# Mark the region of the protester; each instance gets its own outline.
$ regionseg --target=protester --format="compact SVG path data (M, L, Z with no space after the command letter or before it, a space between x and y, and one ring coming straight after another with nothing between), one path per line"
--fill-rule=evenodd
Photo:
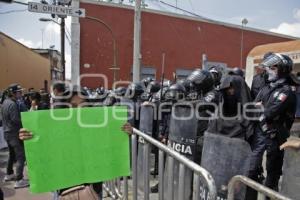
M6 174L3 181L11 181L16 180L14 188L21 188L26 187L29 185L28 181L23 178L23 174L25 159L25 155L23 141L19 140L18 133L22 126L20 112L19 107L16 100L23 96L22 95L22 87L18 84L13 84L8 87L7 92L8 97L4 101L2 107L2 111L4 136L7 142L9 151L9 157L7 165L7 169ZM13 165L16 160L16 174L14 174Z
M239 138L244 140L248 140L252 136L253 132L253 128L252 124L243 114L244 104L251 102L251 98L250 91L244 80L241 76L235 75L226 75L220 84L219 111L219 116L215 119L209 121L207 132L219 134L233 138Z
M41 99L41 95L39 93L35 92L32 94L31 95L31 99L30 97L31 101L31 104L30 111L39 110L41 109L40 103Z
M60 106L58 102L56 101L58 107L56 108L62 108L62 106L67 107L66 102L70 105L68 106L74 108L85 106L86 106L86 104L88 96L86 92L79 87L75 86L70 90L65 91L64 96L67 97L71 97L66 101L64 101L64 104ZM29 131L25 129L21 129L19 132L19 138L22 140L28 140L34 137ZM102 199L102 183L100 182L98 183L91 184L91 188L95 191L94 192L98 194L99 199ZM62 189L56 192L54 196L54 200L56 200L61 196L71 196L74 195L69 193L67 194L63 193L68 190L79 186L75 186L74 187ZM91 189L89 187L90 184L83 184L83 186L87 186L84 188L87 190ZM73 193L79 192L77 191L83 189L79 187L78 190L74 189Z
M66 106L63 104L66 100L66 98L64 96L66 91L66 87L65 83L59 82L57 82L53 84L51 96L50 102L51 106L51 108L63 108Z

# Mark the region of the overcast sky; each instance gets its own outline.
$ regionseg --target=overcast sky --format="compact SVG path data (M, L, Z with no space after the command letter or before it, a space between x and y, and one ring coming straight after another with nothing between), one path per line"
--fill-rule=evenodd
M247 26L295 36L300 38L300 0L176 0L161 0L167 3L174 5L207 18L241 25L242 18L247 18L248 22ZM55 49L60 50L60 29L57 24L49 22L40 22L38 18L51 16L48 14L41 14L28 12L26 6L15 4L10 4L0 3L0 31L8 35L29 47L36 48L49 48L50 45L55 45ZM162 4L157 0L146 0L147 7L164 10L173 10ZM70 77L70 44L66 38L66 71L67 77ZM69 16L66 23L68 32L70 32L70 24L71 20ZM23 2L29 2L24 0L19 0ZM31 0L37 2L37 0Z

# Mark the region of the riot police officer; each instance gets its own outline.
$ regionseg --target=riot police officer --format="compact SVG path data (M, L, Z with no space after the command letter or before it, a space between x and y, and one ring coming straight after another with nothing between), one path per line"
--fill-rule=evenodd
M214 80L215 87L218 88L221 82L222 74L222 73L216 66L212 66L209 70L209 71L212 75Z
M115 103L119 103L120 102L120 98L124 97L126 92L126 88L121 86L110 92L103 102L104 106L111 106L115 104Z
M141 83L144 87L145 88L147 88L149 83L155 80L151 77L147 77L143 79L142 78Z
M101 88L96 88L95 93L95 99L97 99L99 104L105 103L104 102L106 98L109 94L109 92L103 87L99 87Z
M184 86L179 83L174 83L176 84L172 84L165 92L163 101L164 103L160 110L164 112L161 113L161 119L159 125L159 137L164 144L166 144L167 140L168 140L169 128L172 105L179 101L181 101L185 100L186 95L186 91Z
M144 92L144 88L142 84L138 82L136 83L131 83L127 88L124 98L122 98L120 103L122 104L125 103L125 105L129 106L129 122L133 127L138 128L139 126L139 117L140 107L142 100L141 101L141 96Z
M172 109L172 107L175 103L184 101L186 96L186 91L184 86L179 83L175 83L168 87L165 87L158 91L156 97L155 95L153 99L159 109L157 110L159 111L158 116L158 138L162 143L167 144L169 135L170 125L170 121ZM151 187L151 192L153 193L157 193L158 191L158 184L155 185ZM159 162L156 158L155 165L155 169L153 175L157 174L158 168L158 162ZM158 155L156 155L157 157L158 159Z
M262 157L265 150L267 150L267 164L266 162L267 175L265 183L266 186L274 190L278 190L278 182L282 172L282 168L284 152L279 149L280 145L284 143L289 136L290 132L289 132L294 120L294 116L296 111L296 98L295 89L293 86L295 84L290 75L293 67L293 62L288 56L276 53L273 53L264 58L261 64L267 72L269 84L262 88L256 98L257 106L263 106L264 110L261 114L259 119L258 126L256 127L254 136L252 140L252 146L253 152L251 161L249 174L250 178L257 179L258 169L262 162Z
M196 111L201 119L198 119L197 128L197 135L196 140L197 140L195 160L198 164L200 164L202 152L203 140L203 136L208 127L208 122L215 110L215 106L212 105L218 105L219 97L219 92L215 89L215 85L214 78L210 72L206 70L197 69L190 74L187 79L192 85L193 90L196 92L196 99L192 100L193 105L194 103L194 108L199 109ZM201 106L197 106L198 103L201 103ZM209 111L212 113L207 112Z
M141 99L144 101L152 101L150 100L154 97L152 96L159 91L161 86L159 82L154 80L152 81L151 82L147 84L147 88L146 88L144 93L141 95Z

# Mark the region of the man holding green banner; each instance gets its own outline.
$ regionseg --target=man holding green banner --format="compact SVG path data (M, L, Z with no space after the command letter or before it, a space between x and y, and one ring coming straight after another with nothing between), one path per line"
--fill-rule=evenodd
M69 102L72 108L60 109L55 109L47 111L41 111L26 113L22 113L22 122L25 129L21 129L19 136L21 140L27 140L25 143L25 151L28 165L30 182L30 190L34 193L48 192L56 190L59 190L60 199L67 199L75 195L86 195L86 191L97 193L96 197L92 195L88 196L80 196L86 199L101 199L102 188L100 182L113 179L117 177L130 175L129 158L129 145L128 136L122 132L125 131L130 132L131 129L124 125L127 120L127 111L125 107L86 107L90 105L86 100L86 97L83 91L75 88L70 93L66 93L70 98ZM123 125L123 131L120 130Z

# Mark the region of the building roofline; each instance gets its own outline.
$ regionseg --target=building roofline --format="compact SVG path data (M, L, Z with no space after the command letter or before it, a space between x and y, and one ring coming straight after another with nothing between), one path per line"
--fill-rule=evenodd
M296 52L300 52L300 40L293 40L295 41L291 41L281 42L271 43L259 45L255 47L248 53L247 57L252 57L261 56L265 53L274 49L274 51L279 53Z
M168 16L177 18L190 20L204 22L233 28L247 30L245 31L250 31L269 35L274 36L280 37L288 39L299 40L300 38L288 35L277 33L250 27L232 24L231 23L223 22L202 17L196 17L178 14L170 12L162 11L146 8L142 8L142 11L150 13ZM80 2L85 3L99 5L110 7L127 9L130 10L134 10L134 7L129 5L119 4L114 3L97 1L89 0L80 0Z
M36 52L37 51L42 50L40 51L44 51L46 52L41 52L38 54L43 53L47 53L51 51L55 51L56 52L60 55L61 55L61 52L56 49L52 49L48 48L47 49L41 48L31 48L32 50Z
M19 45L34 53L35 54L36 54L41 57L45 59L47 59L41 55L33 50L32 48L28 47L15 39L8 35L3 32L0 31L0 35L2 35L18 44Z

